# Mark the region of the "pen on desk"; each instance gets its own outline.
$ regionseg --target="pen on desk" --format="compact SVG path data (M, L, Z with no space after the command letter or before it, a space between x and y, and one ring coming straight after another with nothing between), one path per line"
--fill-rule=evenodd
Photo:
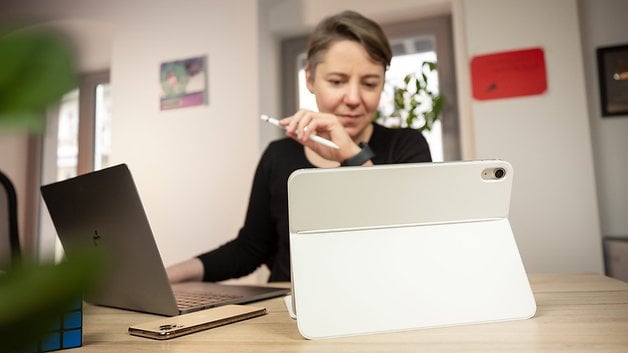
M325 146L335 149L339 149L339 146L337 145L333 142L321 137L313 134L309 136L311 140ZM280 128L284 129L286 128L280 125L278 120L269 116L262 114L260 117L262 120L267 122Z

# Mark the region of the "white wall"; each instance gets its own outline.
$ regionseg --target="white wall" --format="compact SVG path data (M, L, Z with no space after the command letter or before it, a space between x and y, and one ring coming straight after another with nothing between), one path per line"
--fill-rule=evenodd
M476 0L465 2L467 47L469 59L476 55L540 46L544 50L547 71L548 89L543 95L490 101L473 101L472 116L475 124L476 158L500 158L512 162L515 172L511 211L511 222L525 263L529 271L603 271L601 251L600 228L596 195L590 134L588 120L576 1L572 0L549 1L539 0L522 1L510 0Z
M593 143L593 147L602 232L603 236L628 237L628 157L626 153L628 149L628 115L601 118L600 98L596 54L596 48L628 44L628 22L625 17L628 12L628 1L622 0L580 0L579 4L585 73L588 98L588 109Z
M236 235L244 216L255 166L259 157L258 49L257 38L257 3L251 0L234 2L220 1L197 1L171 2L137 1L130 5L120 6L116 20L112 52L111 78L113 97L112 157L114 161L127 163L134 174L164 260L168 264L216 247ZM163 112L159 111L159 65L163 62L207 54L208 67L209 105Z

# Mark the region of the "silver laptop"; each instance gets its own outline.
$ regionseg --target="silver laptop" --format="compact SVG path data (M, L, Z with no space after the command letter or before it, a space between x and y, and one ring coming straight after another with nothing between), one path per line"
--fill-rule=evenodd
M288 289L259 286L230 285L204 282L183 283L171 286L140 198L128 167L124 163L63 181L41 186L41 192L69 261L71 261L73 248L98 247L104 252L107 263L106 274L93 293L87 293L85 300L95 304L171 316L227 304L246 303L287 294Z

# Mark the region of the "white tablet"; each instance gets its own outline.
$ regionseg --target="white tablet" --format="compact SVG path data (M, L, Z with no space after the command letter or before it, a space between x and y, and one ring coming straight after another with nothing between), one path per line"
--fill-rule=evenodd
M303 336L310 339L529 318L535 314L536 306L508 219L511 189L514 172L510 163L497 160L474 161L300 170L293 173L288 182L293 301L298 327Z

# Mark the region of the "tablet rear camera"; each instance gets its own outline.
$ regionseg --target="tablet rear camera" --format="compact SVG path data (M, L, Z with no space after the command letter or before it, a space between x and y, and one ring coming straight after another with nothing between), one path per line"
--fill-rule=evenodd
M505 173L505 170L502 168L496 168L494 172L494 176L496 179L500 179L504 177Z

